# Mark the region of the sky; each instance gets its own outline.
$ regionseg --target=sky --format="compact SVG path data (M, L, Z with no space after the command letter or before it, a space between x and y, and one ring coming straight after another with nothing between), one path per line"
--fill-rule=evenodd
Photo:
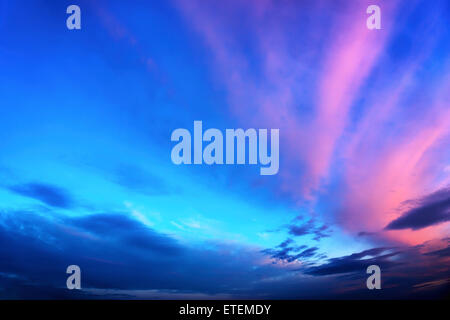
M370 1L177 0L163 1L102 1L0 0L0 299L404 299L448 297L450 285L450 5L446 0ZM203 128L279 129L279 173L260 176L260 165L175 165L171 160L171 133L179 127L193 131L194 121L202 121ZM81 270L81 290L66 289L66 267L77 264ZM81 8L81 30L68 30L66 8L73 3ZM368 30L366 8L373 3L381 8L381 29ZM380 266L382 290L367 290L367 266Z

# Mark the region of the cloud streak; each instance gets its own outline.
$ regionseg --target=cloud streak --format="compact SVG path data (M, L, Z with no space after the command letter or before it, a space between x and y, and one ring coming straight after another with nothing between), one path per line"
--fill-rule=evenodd
M20 195L38 200L50 206L59 208L68 209L72 208L74 205L74 201L71 197L68 192L61 188L52 185L40 183L27 183L29 184L17 185L8 187L9 190Z
M414 206L405 212L398 218L388 224L385 229L390 230L410 229L415 230L450 221L450 188L445 188L419 200L409 202Z

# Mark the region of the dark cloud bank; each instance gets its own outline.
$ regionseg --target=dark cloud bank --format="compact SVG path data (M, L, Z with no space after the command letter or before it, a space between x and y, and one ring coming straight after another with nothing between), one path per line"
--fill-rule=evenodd
M411 229L416 230L430 226L450 221L450 188L444 188L421 199L408 201L405 204L410 206L411 208L405 212L398 218L393 221L386 226L387 230Z
M163 234L146 226L122 213L103 213L80 217L70 218L48 213L44 216L39 212L20 211L0 211L0 298L62 299L81 298L188 298L199 294L205 298L363 298L380 298L441 297L447 286L442 284L415 288L420 284L448 278L448 267L442 264L442 259L448 259L448 248L422 254L415 248L398 249L386 248L375 248L343 257L329 259L320 265L312 259L317 257L317 248L298 245L290 238L275 248L263 250L208 241L199 246L187 246L169 235ZM384 290L376 292L365 289L365 270L369 264L378 264L382 269ZM67 265L78 264L82 271L82 291L69 291L65 287ZM264 256L269 256L273 262L264 262ZM301 261L301 265L290 262ZM279 264L283 261L289 264Z
M73 207L74 202L70 195L63 189L52 185L40 183L27 183L29 184L16 185L8 187L9 190L20 195L38 200L52 207L68 209Z

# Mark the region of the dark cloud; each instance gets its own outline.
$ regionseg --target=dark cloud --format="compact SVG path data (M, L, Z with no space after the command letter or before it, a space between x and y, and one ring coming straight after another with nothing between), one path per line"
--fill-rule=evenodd
M363 237L368 236L368 237L376 235L376 233L374 232L370 232L362 231L357 234L358 236L359 237Z
M378 265L384 269L399 263L389 259L399 253L395 252L385 254L381 254L391 249L387 248L374 248L342 257L329 259L327 263L318 266L310 267L304 270L304 273L311 275L319 276L339 274L355 272L360 272L365 269L370 265L374 264Z
M297 253L297 258L307 258L312 257L316 255L316 251L318 250L318 247L311 247L309 248L304 250L298 254Z
M315 235L313 239L317 241L318 241L322 238L329 237L331 232L329 228L330 227L326 225L322 225L322 226L315 229L314 231L314 235Z
M318 285L329 288L339 299L356 298L360 299L415 298L423 298L442 297L449 293L448 278L450 267L446 261L448 254L449 243L447 239L447 247L440 250L430 251L427 243L420 246L408 247L377 247L348 255L329 259L322 263L326 256L316 251L316 247L308 248L297 254L298 250L289 239L272 249L267 249L262 252L276 259L291 262L297 259L302 260L302 266L291 270L300 274L313 276L318 282L308 284L313 288ZM376 291L367 290L366 281L368 276L366 270L369 265L377 265L381 268L382 276L382 286L384 290ZM291 292L291 296L287 294L282 297L291 298L297 294ZM315 260L308 260L308 256L313 256ZM327 285L319 280L326 279ZM323 292L322 298L328 296ZM284 290L289 290L287 285ZM445 245L446 239L442 239ZM422 251L428 251L424 255Z
M438 256L443 258L448 257L450 257L450 246L447 247L443 249L438 250L426 253L426 255L434 256Z
M390 230L408 229L417 230L430 226L450 221L450 188L445 188L436 192L421 199L408 201L404 204L413 207L405 212L398 218L388 224L385 229Z
M36 199L48 205L53 207L64 208L72 208L74 204L73 200L67 191L61 188L52 185L40 183L31 183L25 184L12 186L8 187L9 190L18 194L28 197Z
M443 261L446 251L442 249L425 255L419 253L417 248L399 250L390 248L374 248L342 257L330 259L323 265L317 265L319 257L323 258L316 247L298 246L292 238L287 239L274 248L264 250L263 254L286 261L302 260L302 269L296 264L280 267L275 264L264 263L260 251L242 246L209 241L196 246L188 246L169 235L154 230L129 217L119 213L97 214L81 217L62 217L48 210L45 215L27 211L0 211L0 298L59 299L106 299L148 297L195 297L199 294L206 298L230 297L235 298L339 298L408 297L416 292L416 286L424 296L431 297L430 291L442 296L442 279L448 276L449 269ZM378 264L382 269L382 292L377 295L365 288L366 268L370 264ZM66 268L72 264L80 265L82 272L82 291L71 291L65 290ZM314 277L297 277L297 272Z
M313 239L317 241L322 238L330 236L331 231L327 225L316 226L314 219L310 219L305 222L300 221L303 219L300 217L296 217L290 224L286 226L288 230L288 233L294 236L302 236L310 234L314 235Z
M287 247L288 245L293 243L294 241L291 239L289 238L287 239L279 245L278 246L278 247L283 248Z
M255 295L251 284L268 278L282 276L285 272L269 264L265 265L258 264L262 256L257 250L220 243L209 242L205 248L186 246L169 236L147 227L139 222L118 213L110 214L95 214L90 216L75 218L62 218L49 214L43 216L26 211L0 211L0 288L6 288L0 291L0 297L53 298L79 298L83 292L89 293L89 289L128 290L153 290L153 295L160 290L171 293L233 294L236 298L244 294L248 298ZM70 296L65 288L67 266L73 264L79 265L82 271L82 292Z
M301 258L309 258L315 256L318 249L317 247L311 247L309 248L305 245L296 246L294 241L292 239L288 238L280 244L274 248L270 248L262 250L261 252L269 256L274 259L290 262L292 262Z
M288 226L288 230L289 234L296 236L301 236L309 234L312 232L312 229L310 225L306 224L304 225L299 225L301 226L295 225L290 225Z
M124 214L119 213L107 214L95 214L78 218L72 219L69 223L84 230L102 237L103 239L112 238L123 244L129 245L130 248L137 248L159 252L163 254L171 254L179 252L180 246L171 238L165 235L156 232L152 229L144 225L137 221L130 218Z

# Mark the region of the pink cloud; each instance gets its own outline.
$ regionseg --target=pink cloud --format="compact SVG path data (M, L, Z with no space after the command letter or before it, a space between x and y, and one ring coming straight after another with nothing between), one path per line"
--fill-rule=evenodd
M194 1L179 1L180 7L190 24L201 34L212 53L217 65L217 74L226 86L229 94L230 109L240 122L248 125L281 127L283 131L282 141L290 151L284 158L288 166L302 166L304 175L292 177L292 172L280 172L282 179L281 188L297 199L312 198L312 194L319 189L322 180L327 178L337 141L343 133L352 104L357 97L360 89L373 67L389 36L389 22L385 23L382 31L377 33L366 28L366 3L360 3L343 9L343 13L339 13L337 21L316 21L304 35L313 44L312 49L299 48L299 52L293 52L293 40L287 36L291 31L284 24L300 19L298 9L289 3L275 6L271 1L243 3L239 2L213 8L200 5ZM263 76L259 77L252 76L249 65L252 58L243 54L233 31L239 25L236 21L242 12L245 12L247 32L251 33L255 49L261 61L258 66ZM306 74L311 73L311 62L324 68L313 71L320 73L317 88L313 119L305 118L296 97L307 88L316 88L307 82ZM320 44L320 33L326 34L334 30L338 30L324 52L314 48ZM387 21L394 8L386 6L382 9ZM314 10L321 10L323 5L320 1Z
M366 9L370 2L364 1L336 9L331 18L325 15L323 20L306 21L307 27L294 38L291 27L302 18L301 11L289 2L275 5L272 1L256 2L228 2L222 5L208 6L192 1L179 1L180 9L187 21L201 36L210 51L216 66L212 76L226 87L231 114L245 127L280 127L283 148L282 166L289 170L280 170L277 191L289 194L299 204L312 206L321 199L321 194L336 175L332 170L333 165L342 162L338 177L341 190L334 216L345 230L352 232L381 230L400 213L396 210L403 201L417 197L436 188L442 160L436 151L447 136L450 126L447 99L448 79L442 79L440 88L435 93L433 101L414 101L411 110L421 110L416 114L409 114L404 108L408 95L417 91L416 74L433 49L437 36L424 36L424 49L405 65L399 83L369 83L376 67L386 58L386 51L398 13L397 2L391 1L382 3L382 30L366 29ZM416 243L446 232L442 226L415 231L390 231L384 233L386 237L403 242ZM365 99L363 115L356 125L350 121L355 105ZM239 40L243 33L250 35L251 54L246 51ZM322 12L323 2L318 2L306 9ZM398 120L393 129L389 129L393 120ZM306 45L296 46L296 41L303 41ZM373 90L366 90L368 83ZM239 19L244 16L245 22Z
M443 185L437 184L439 178L446 171L442 159L443 155L439 151L450 142L450 110L445 102L448 98L449 87L448 82L442 81L443 85L434 92L435 101L430 101L425 105L410 105L411 109L421 110L418 115L403 116L400 121L397 135L391 138L392 132L385 131L385 123L391 121L391 117L386 117L387 110L392 110L399 102L399 90L393 90L393 96L387 99L381 114L386 113L370 122L365 119L359 131L355 133L353 143L348 146L345 177L347 188L343 196L345 204L341 210L340 221L347 229L355 232L362 230L377 231L382 229L391 221L400 215L399 209L404 201L418 198L427 193L432 192ZM435 237L445 236L446 225L425 228L417 231L406 230L385 232L387 237L412 244L417 244ZM372 116L372 109L367 116Z

